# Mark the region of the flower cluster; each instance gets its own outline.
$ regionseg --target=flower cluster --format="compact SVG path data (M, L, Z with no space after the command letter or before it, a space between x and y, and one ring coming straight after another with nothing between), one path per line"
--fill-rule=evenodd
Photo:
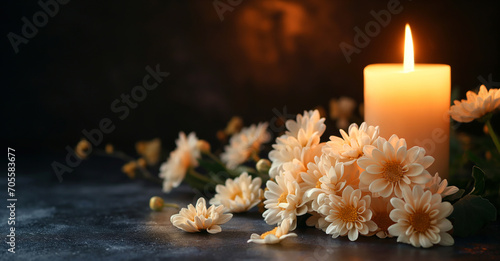
M241 172L235 169L250 160L258 161L259 157L259 153L262 145L270 140L270 135L267 130L269 123L261 123L240 129L241 119L237 120L232 119L225 133L232 134L229 145L225 146L225 151L220 155L220 159L210 152L211 145L204 140L198 139L193 131L188 136L183 132L179 132L179 137L176 141L176 149L171 152L166 162L161 165L159 176L163 181L163 192L171 192L173 188L178 187L188 174L198 185L214 185L220 183L220 179L215 180L194 170L199 166L203 155L207 155L214 164L230 173L233 176L239 176ZM262 180L249 182L253 184L251 189L245 186L249 185L243 182L249 177L240 179L242 183L241 187L246 191L248 189L255 198L232 198L228 201L216 201L227 206L229 211L238 212L244 211L254 206L256 201L260 199L260 194L253 191L261 186ZM203 174L217 172L204 166L206 172ZM232 183L226 185L230 191ZM221 192L225 189L219 188ZM222 195L223 198L228 195ZM245 202L247 199L251 202Z
M452 194L458 190L454 187L447 187L447 180L441 180L437 173L433 178L427 170L434 160L423 148L417 146L409 148L405 140L394 135L387 140L379 135L379 128L373 126L352 124L346 132L341 129L341 137L332 136L328 142L320 144L320 138L325 130L324 119L320 117L318 111L307 111L293 119L286 122L287 132L277 139L269 156L272 162L270 173L271 179L266 183L264 220L269 224L281 226L286 220L292 230L295 229L297 217L309 213L313 215L307 220L307 225L313 225L335 238L339 236L347 236L353 242L359 235L385 237L398 236L398 241L411 244L417 247L429 247L435 244L449 245L453 244L453 239L447 232L453 228L447 218L453 211L452 205L442 201L442 197Z

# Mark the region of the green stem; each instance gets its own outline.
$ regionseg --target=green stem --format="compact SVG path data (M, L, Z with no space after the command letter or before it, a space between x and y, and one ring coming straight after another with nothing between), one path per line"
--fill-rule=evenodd
M202 153L206 155L211 159L225 168L226 168L225 165L220 159L210 152L204 152Z
M172 203L166 203L165 202L164 207L169 207L173 208L180 209L179 205Z
M206 183L214 183L214 181L207 177L199 173L192 168L189 168L187 174L192 176L193 178L197 179Z
M496 147L498 152L500 153L500 142L493 129L489 118L486 122L486 124L488 128L488 132L490 135Z

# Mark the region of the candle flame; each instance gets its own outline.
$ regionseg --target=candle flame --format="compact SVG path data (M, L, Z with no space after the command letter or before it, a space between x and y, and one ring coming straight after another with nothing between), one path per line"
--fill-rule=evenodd
M404 69L403 67L404 72L409 72L414 71L414 57L413 42L412 38L411 31L409 24L406 24L405 31L405 36L404 57Z

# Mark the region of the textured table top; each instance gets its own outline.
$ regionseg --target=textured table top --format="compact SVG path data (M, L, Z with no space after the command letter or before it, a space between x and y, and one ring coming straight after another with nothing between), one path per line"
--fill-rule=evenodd
M16 230L16 254L7 253L7 246L4 244L0 260L114 260L151 260L176 259L271 260L406 260L500 260L500 236L498 223L492 223L478 235L467 238L455 238L455 245L451 247L434 247L430 249L418 249L409 245L396 243L396 239L384 239L361 237L355 242L351 242L346 238L333 239L321 231L307 227L300 227L295 231L299 237L288 239L277 245L262 245L246 243L252 233L262 233L271 229L263 220L259 212L255 209L248 213L235 215L230 221L222 226L222 232L214 235L206 233L186 233L172 226L169 220L171 215L178 211L174 209L165 209L160 212L152 212L147 204L152 196L162 196L167 202L176 203L183 207L196 201L197 196L188 186L182 186L170 194L163 194L159 186L137 181L131 181L121 177L119 172L111 173L104 168L93 165L84 167L60 184L48 172L37 175L17 175ZM5 235L9 228L6 221L9 213L5 208L1 212L0 232Z

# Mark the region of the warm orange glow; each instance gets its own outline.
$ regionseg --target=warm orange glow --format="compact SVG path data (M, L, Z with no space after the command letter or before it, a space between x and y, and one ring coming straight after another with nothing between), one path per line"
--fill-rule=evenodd
M405 31L405 36L404 57L404 72L409 72L414 71L414 56L413 43L412 39L411 30L409 24L406 24Z

